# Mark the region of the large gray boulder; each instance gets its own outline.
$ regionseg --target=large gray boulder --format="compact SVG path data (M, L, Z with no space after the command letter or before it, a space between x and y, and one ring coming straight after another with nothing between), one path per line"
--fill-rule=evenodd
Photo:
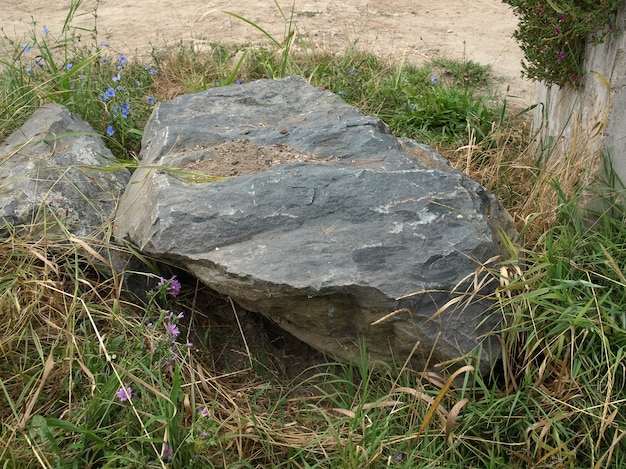
M142 252L178 263L216 291L229 296L247 310L262 313L311 346L344 360L358 358L361 343L371 357L401 364L410 356L416 368L430 367L474 352L480 369L487 373L500 347L496 338L481 339L499 323L486 302L458 296L471 286L465 280L493 256L504 255L499 230L516 236L510 217L483 187L451 168L431 148L393 137L381 120L366 116L334 94L312 86L297 77L213 89L157 105L145 130L140 165L121 199L114 233L118 239L135 243ZM205 177L192 174L203 170Z
M103 143L100 137L89 124L63 106L50 103L38 109L28 121L11 135L0 147L0 231L7 225L18 227L36 227L45 225L47 230L62 226L62 230L79 237L100 237L117 205L118 198L130 179L130 172L124 168L120 168L111 152Z

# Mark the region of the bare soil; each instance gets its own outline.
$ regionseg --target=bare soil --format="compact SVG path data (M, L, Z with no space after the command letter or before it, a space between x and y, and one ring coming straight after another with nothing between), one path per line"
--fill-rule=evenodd
M305 161L313 159L311 156L297 152L285 145L278 144L268 147L256 145L245 139L223 142L210 148L210 156L205 156L197 161L189 163L182 169L187 171L204 174L213 177L230 177L241 176L259 173L268 169L273 166L296 161Z
M384 2L361 0L277 0L288 20L292 13L299 32L308 43L318 47L340 50L354 45L400 62L420 64L434 57L472 60L491 67L494 74L502 77L500 93L509 93L512 105L526 106L532 102L534 91L532 84L520 78L521 52L512 37L517 21L511 9L499 0L396 0ZM107 40L112 48L126 55L147 55L151 50L183 41L201 46L217 41L260 42L265 39L258 30L226 13L230 11L254 22L279 39L283 38L286 24L274 0L249 0L243 3L226 0L84 0L75 16L75 24L86 28L86 36L96 23L99 41ZM0 26L8 37L17 38L40 33L44 25L52 34L59 35L68 12L70 1L44 2L37 0L3 0L0 4ZM97 17L93 12L97 4Z

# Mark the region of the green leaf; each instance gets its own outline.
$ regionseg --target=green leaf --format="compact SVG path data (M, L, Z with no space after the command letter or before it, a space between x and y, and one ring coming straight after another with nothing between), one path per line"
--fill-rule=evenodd
M79 433L83 435L87 438L97 443L104 444L106 443L105 440L92 431L82 427L80 427L70 422L64 420L53 418L48 418L45 420L47 427L56 427L69 432Z
M559 6L555 4L553 0L547 0L547 1L552 8L558 13L559 13L563 14L564 12L563 10L558 7Z

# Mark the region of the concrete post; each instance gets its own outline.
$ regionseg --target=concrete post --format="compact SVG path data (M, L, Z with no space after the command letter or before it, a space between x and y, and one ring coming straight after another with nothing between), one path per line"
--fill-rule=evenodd
M622 181L626 183L626 1L617 14L616 22L617 32L607 36L604 43L596 45L587 43L583 67L585 74L582 89L576 89L569 85L562 86L539 84L537 92L537 105L534 116L534 128L538 133L538 143L544 151L544 167L552 168L559 181L563 170L571 177L571 171L577 172L581 183L592 183L601 175L606 163L610 161L616 174Z

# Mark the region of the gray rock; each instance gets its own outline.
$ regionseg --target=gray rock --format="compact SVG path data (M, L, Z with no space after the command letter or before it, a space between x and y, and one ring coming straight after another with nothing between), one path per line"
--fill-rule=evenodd
M130 179L130 173L127 169L109 170L116 165L115 158L90 125L61 105L47 104L41 108L19 129L12 134L0 147L0 220L14 226L34 226L46 220L47 228L57 225L57 221L71 233L79 237L88 237L101 230L114 211L119 194L123 191Z
M134 242L143 252L172 261L189 270L211 288L231 297L248 310L262 313L311 346L343 360L357 359L362 342L371 358L402 363L410 356L419 370L475 352L481 371L488 372L500 349L496 338L480 339L498 324L486 301L470 301L452 290L465 291L467 281L481 264L504 252L499 237L499 229L516 236L510 216L484 188L452 168L429 147L393 137L381 120L366 116L336 96L294 77L281 80L262 80L245 85L211 89L158 105L145 130L141 164L121 199L114 233L118 239ZM190 177L185 171L211 161L211 176L221 176L214 163L227 157L218 150L228 143L240 142L237 164L244 165L272 152L290 151L291 158L258 173L206 182Z

